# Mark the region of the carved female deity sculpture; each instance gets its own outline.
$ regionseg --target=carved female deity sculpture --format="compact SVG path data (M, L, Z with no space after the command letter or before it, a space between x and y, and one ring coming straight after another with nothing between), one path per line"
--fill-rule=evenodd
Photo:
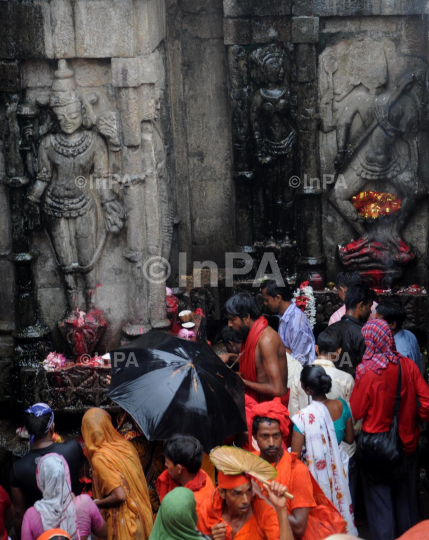
M250 106L250 118L256 149L256 166L258 179L262 188L262 226L255 236L258 244L264 239L263 248L286 248L291 246L293 189L289 184L289 179L293 174L296 162L297 146L297 134L293 121L296 105L285 83L285 52L275 44L256 50L250 58L257 68L254 72L254 80L262 82L261 87L253 93Z
M73 71L69 69L65 60L60 60L53 84L50 99L50 106L56 118L59 128L55 133L49 133L41 140L38 152L39 170L34 184L27 197L27 211L35 224L40 223L40 207L43 212L44 222L58 263L63 273L66 289L66 295L69 312L77 306L77 274L84 276L87 312L92 308L91 294L96 285L95 266L101 254L108 233L118 233L124 225L125 215L122 204L111 190L109 185L108 152L106 142L96 131L92 131L93 122L89 103L77 92ZM104 216L104 227L101 222Z
M400 273L398 267L404 266L416 257L409 246L405 243L402 236L404 226L424 190L417 174L418 158L416 135L419 128L419 89L425 74L421 69L400 76L388 89L388 68L383 45L370 39L357 44L371 51L371 62L362 54L363 67L353 65L351 82L344 84L343 91L335 90L331 80L328 88L321 100L322 123L321 127L324 132L336 131L336 152L335 165L337 177L334 187L330 194L330 201L358 234L358 239L339 250L340 259L346 267L360 271L382 270ZM357 116L360 121L360 127L355 128ZM337 65L333 58L328 58L330 64Z

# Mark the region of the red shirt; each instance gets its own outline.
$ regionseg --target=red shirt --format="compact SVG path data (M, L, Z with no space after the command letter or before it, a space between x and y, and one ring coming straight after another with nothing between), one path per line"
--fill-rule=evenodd
M350 400L351 411L355 420L363 419L362 429L369 433L375 433L384 432L390 429L393 418L393 412L398 379L398 364L389 363L386 369L379 375L367 368L361 379L355 383ZM399 433L406 455L411 455L417 448L419 436L419 430L417 426L417 418L418 414L424 422L429 420L429 388L415 363L408 358L402 356L401 361L402 375L399 419ZM420 406L417 410L417 396L420 402Z
M7 540L8 536L7 532L5 528L5 513L12 505L10 498L7 492L0 485L0 540Z

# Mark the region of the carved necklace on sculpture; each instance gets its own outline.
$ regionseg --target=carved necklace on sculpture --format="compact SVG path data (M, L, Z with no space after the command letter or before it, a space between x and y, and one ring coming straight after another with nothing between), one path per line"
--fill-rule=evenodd
M287 90L286 88L282 89L278 94L273 94L269 89L265 89L261 88L260 91L261 96L267 101L274 103L276 103L283 97Z
M92 141L92 133L88 131L83 131L82 135L76 142L72 143L68 141L60 134L54 134L52 141L52 145L56 152L67 157L75 157L83 153L90 145Z

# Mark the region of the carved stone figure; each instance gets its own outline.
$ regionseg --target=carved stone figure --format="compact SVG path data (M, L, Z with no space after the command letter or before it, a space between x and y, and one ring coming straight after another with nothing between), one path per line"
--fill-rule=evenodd
M87 312L93 308L92 291L96 287L95 266L103 249L108 233L118 233L124 225L125 215L123 206L109 187L108 149L105 140L92 129L94 122L90 104L77 92L73 71L69 69L65 60L60 60L55 75L50 100L50 104L59 128L53 133L49 133L41 140L38 152L39 170L36 180L27 197L27 213L33 217L33 226L40 226L40 208L43 213L43 219L58 264L64 276L69 314L77 305L78 284L76 279L77 275L84 276ZM113 117L106 116L98 121L100 130L109 140L109 145L119 147Z
M387 89L388 77L388 68L382 44L368 40L360 45L369 51L370 59L365 64L365 69L352 69L348 84L340 88L334 88L332 75L338 67L337 59L332 56L324 58L324 68L329 77L328 88L321 99L322 127L323 132L336 131L337 154L335 160L337 178L329 200L357 233L359 239L340 249L340 258L345 266L360 271L380 270L398 272L395 268L403 266L416 257L402 238L402 230L416 202L425 191L417 176L418 158L416 137L419 127L419 87L424 79L425 73L417 70L403 75Z
M256 149L255 151L257 180L262 190L262 221L260 229L256 231L256 242L269 249L291 247L291 235L293 220L293 202L294 190L289 184L289 178L293 175L297 156L297 133L294 123L296 102L287 85L285 66L286 55L283 49L276 45L269 45L253 52L250 58L255 67L252 74L254 81L260 84L260 88L255 91L251 97L250 112L251 127Z

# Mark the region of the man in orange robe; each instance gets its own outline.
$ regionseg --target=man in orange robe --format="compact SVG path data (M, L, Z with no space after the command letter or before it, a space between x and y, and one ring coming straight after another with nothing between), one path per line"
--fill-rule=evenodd
M297 457L295 453L290 454L282 447L282 439L288 436L289 422L289 412L281 403L280 399L276 398L273 401L259 404L252 409L251 420L248 431L255 437L260 450L258 455L270 463L276 468L278 475L275 480L286 487L293 496L293 500L287 499L287 508L289 519L294 535L304 540L317 540L328 537L333 534L346 532L346 523L331 502L327 499L307 468Z
M215 489L212 481L208 475L200 468L203 460L203 450L199 441L195 438L191 436L176 436L167 441L164 449L165 463L167 468L158 478L156 482L157 491L161 502L166 495L175 488L180 486L185 487L193 491L197 506L197 510L202 502L206 499L211 497Z
M261 498L254 494L251 480L245 475L228 476L219 471L218 478L218 487L215 491L213 497L205 500L198 510L198 530L216 540L269 540L294 540L288 521L284 495L286 488L275 482L271 484L268 494L271 503L275 506L276 510Z

